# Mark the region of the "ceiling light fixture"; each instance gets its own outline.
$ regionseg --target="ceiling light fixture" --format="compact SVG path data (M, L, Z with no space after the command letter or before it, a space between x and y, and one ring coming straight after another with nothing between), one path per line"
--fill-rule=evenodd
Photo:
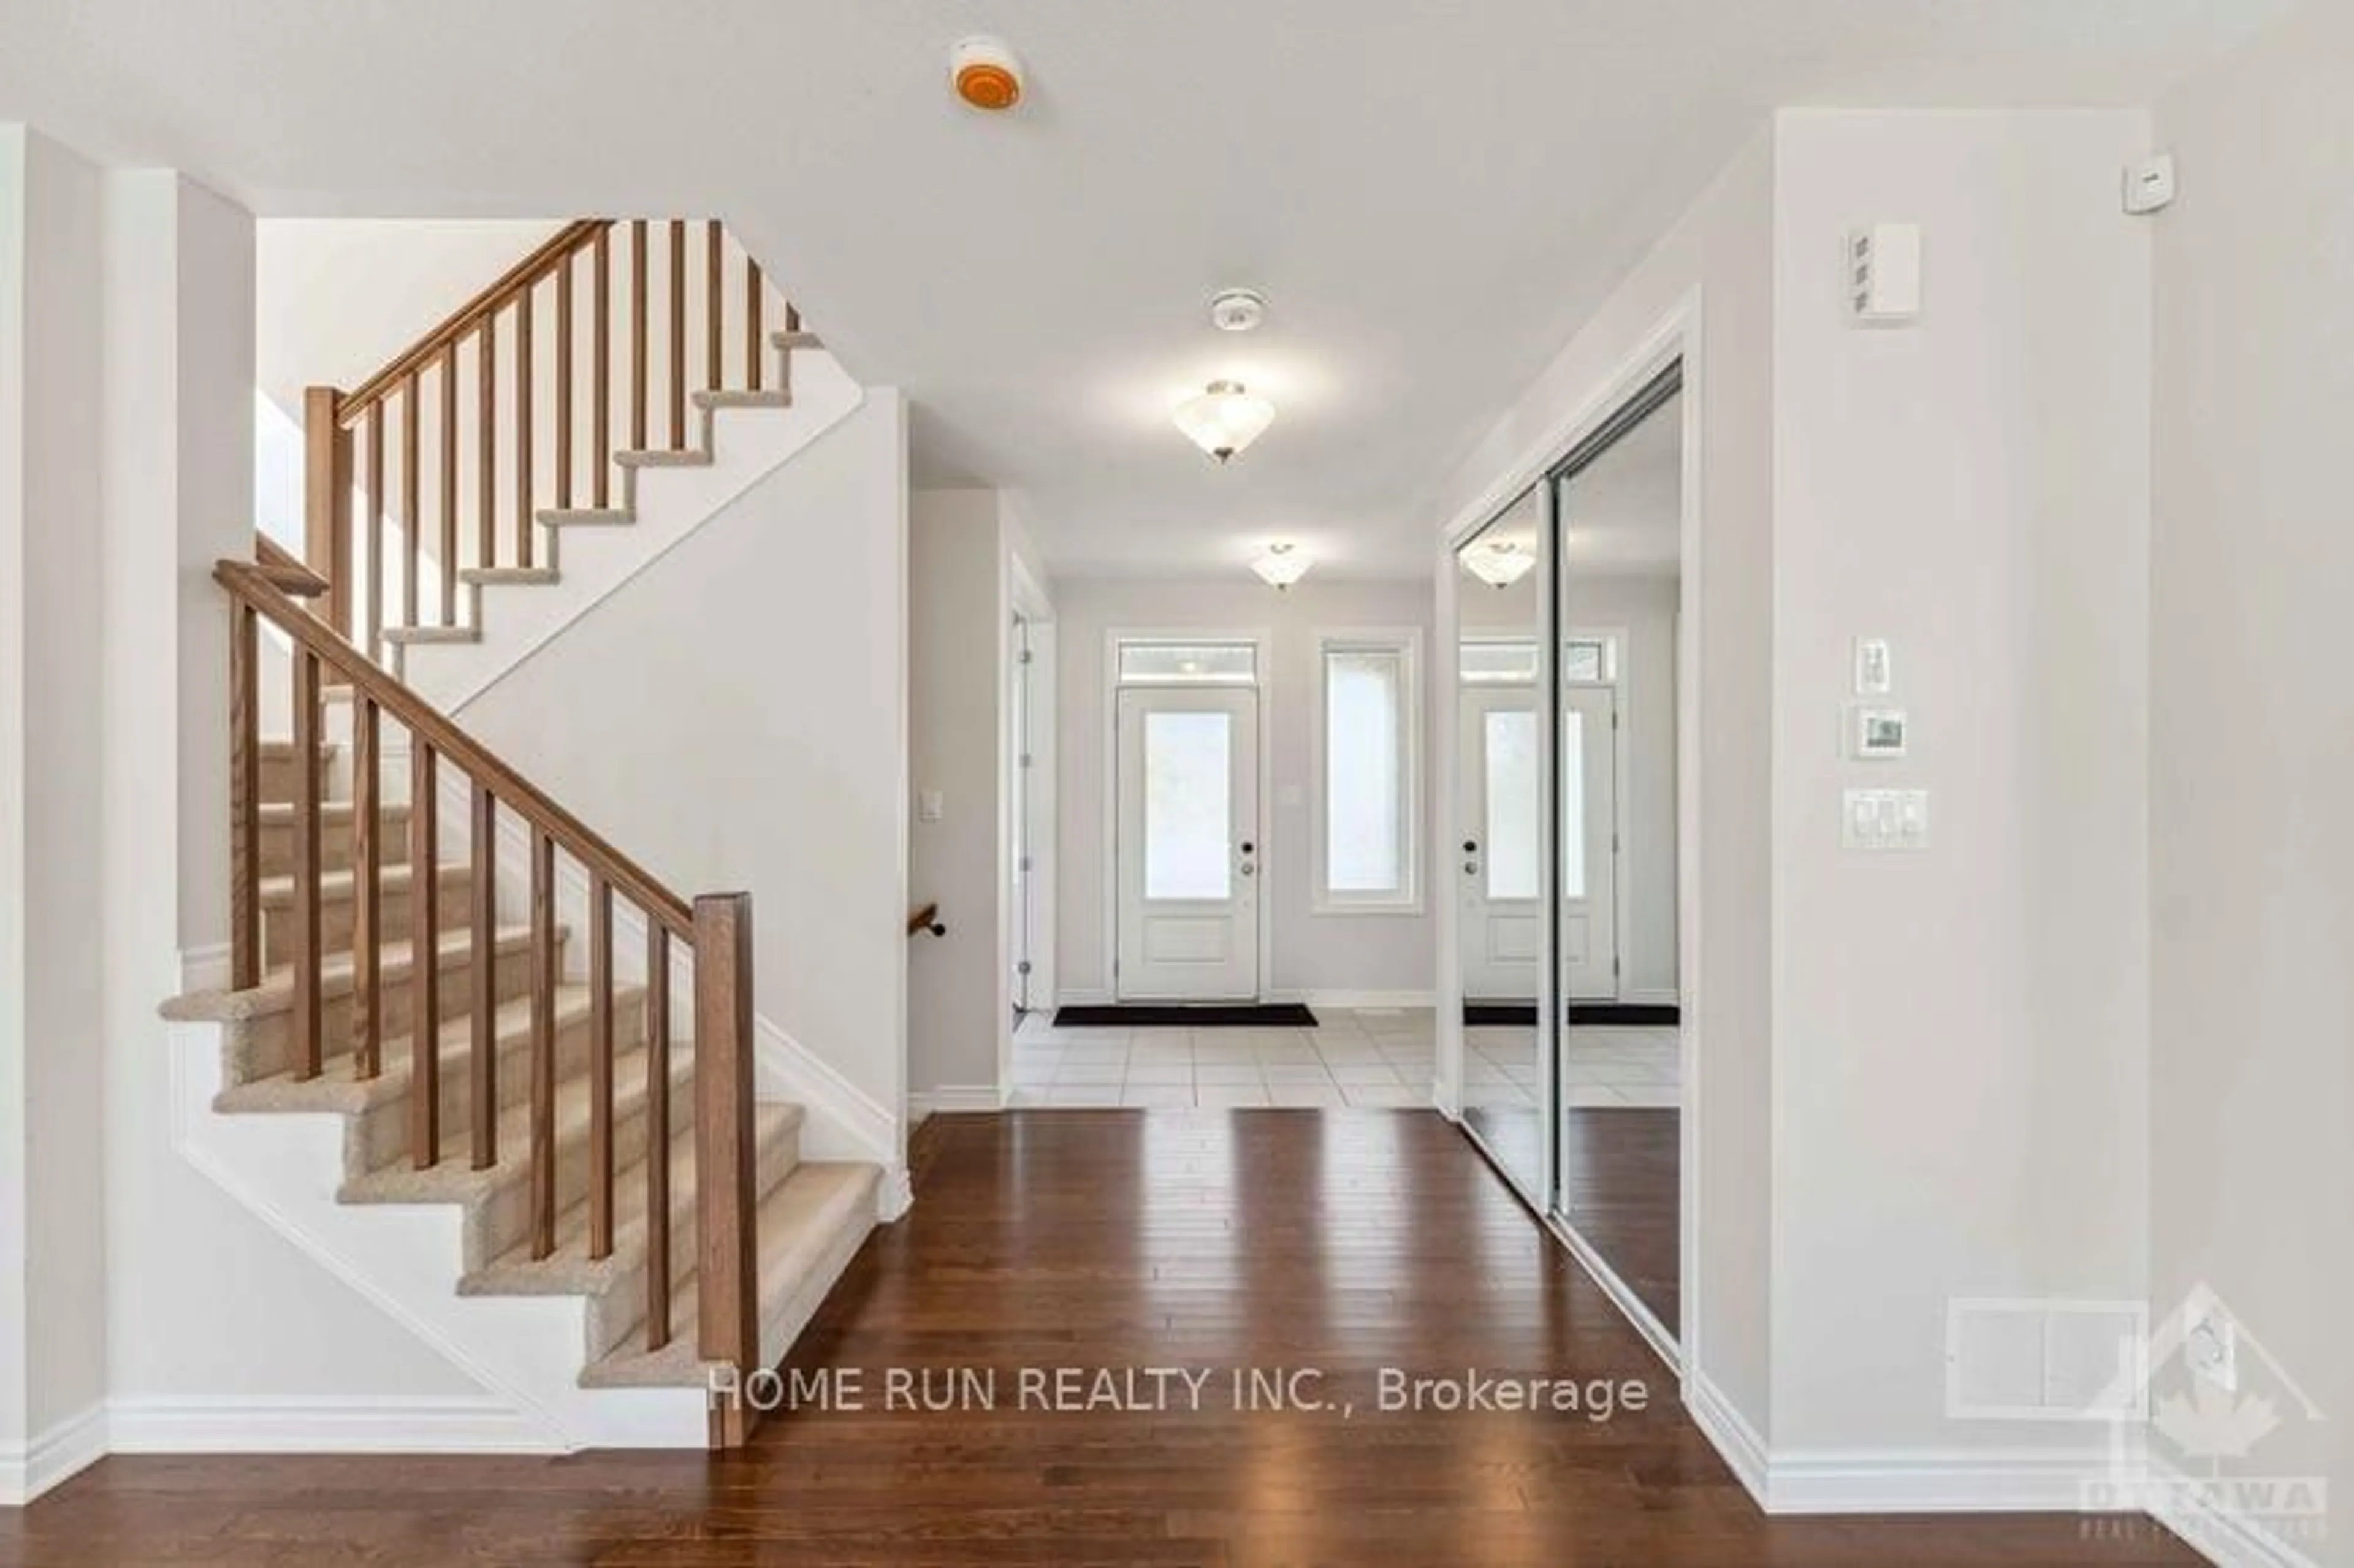
M1281 592L1303 577L1313 563L1310 557L1298 552L1290 543L1278 543L1270 546L1267 551L1251 562L1251 568L1263 581Z
M1536 564L1533 555L1522 549L1517 543L1499 540L1467 552L1463 557L1465 567L1483 581L1499 589L1509 588L1528 573Z
M1229 333L1245 333L1254 330L1263 323L1268 307L1266 296L1256 290L1245 288L1221 290L1210 302L1212 324L1219 331Z
M1249 393L1240 382L1221 379L1209 383L1204 392L1185 401L1175 409L1172 417L1179 429L1207 454L1223 465L1256 440L1272 423L1277 409L1266 397Z

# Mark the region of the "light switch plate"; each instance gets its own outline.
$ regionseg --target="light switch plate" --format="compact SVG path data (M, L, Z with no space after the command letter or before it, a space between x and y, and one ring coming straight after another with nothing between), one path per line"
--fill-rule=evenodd
M1929 845L1929 800L1925 789L1850 789L1843 791L1841 817L1843 849L1867 853L1885 853L1925 850Z

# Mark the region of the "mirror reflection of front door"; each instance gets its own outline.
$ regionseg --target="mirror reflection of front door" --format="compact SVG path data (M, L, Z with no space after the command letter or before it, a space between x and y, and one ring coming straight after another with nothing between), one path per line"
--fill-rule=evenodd
M1251 689L1129 689L1118 694L1116 855L1118 885L1116 995L1122 1001L1252 1001L1258 993L1261 846L1258 823L1257 693Z
M1543 948L1541 856L1541 760L1534 687L1464 688L1460 704L1463 818L1456 846L1465 1000L1533 1003L1538 995Z
M1597 685L1565 688L1559 736L1562 825L1559 887L1562 992L1572 1001L1615 1001L1618 992L1617 912L1617 798L1615 687Z

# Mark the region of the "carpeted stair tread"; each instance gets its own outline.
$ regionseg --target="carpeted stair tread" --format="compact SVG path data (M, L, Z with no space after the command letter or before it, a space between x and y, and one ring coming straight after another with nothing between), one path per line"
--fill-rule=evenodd
M260 985L245 990L218 989L189 992L167 1001L159 1011L165 1019L177 1022L234 1022L269 1016L291 1010L292 999L292 967L281 964L268 970ZM347 948L331 949L323 956L320 982L322 998L334 999L349 994L354 983L355 955ZM397 980L406 984L411 974L411 942L405 934L379 946L380 982L389 989ZM446 921L436 940L440 969L463 968L471 959L473 936L470 927L451 927ZM528 925L498 926L494 932L494 956L505 958L528 949L532 935ZM559 926L556 934L559 947L568 939L568 927Z
M322 904L350 902L355 897L357 876L355 867L321 872L316 875ZM296 879L292 872L260 877L259 893L261 907L270 910L292 907ZM408 891L414 882L414 865L405 860L380 867L379 895L389 897ZM453 884L470 884L473 869L468 863L454 862L437 864L436 882L445 892Z
M381 1072L374 1078L356 1077L357 1056L347 1050L323 1059L318 1077L299 1080L291 1071L271 1074L226 1090L215 1099L216 1108L227 1112L322 1112L357 1114L407 1094L414 1069L407 1033L381 1044ZM498 1004L493 1014L493 1037L504 1061L529 1044L533 1003L528 994ZM472 1021L470 1015L444 1019L439 1033L438 1054L443 1080L466 1070L472 1045ZM586 1022L591 1012L591 996L586 985L565 985L556 990L555 1027L559 1031ZM616 988L615 1011L637 1005L643 992L636 988Z
M774 1364L873 1226L879 1168L864 1162L802 1162L758 1204L757 1226L761 1363ZM658 1351L646 1350L642 1324L614 1350L585 1369L580 1383L588 1387L705 1386L704 1364L695 1347L696 1279L691 1275L674 1287L671 1309L673 1338Z
M339 1200L353 1203L480 1202L507 1186L528 1180L531 1104L527 1097L501 1111L496 1126L497 1162L483 1170L471 1168L468 1128L444 1128L443 1157L438 1165L419 1171L402 1161L342 1182ZM556 1086L554 1131L558 1160L576 1158L588 1140L589 1127L588 1075L583 1072L560 1081ZM645 1101L643 1047L616 1056L613 1113L616 1125L640 1111ZM670 1072L673 1115L683 1097L691 1092L693 1059L691 1050L674 1046Z
M614 1247L605 1259L588 1257L588 1203L577 1202L557 1218L555 1250L547 1258L533 1259L527 1243L509 1250L487 1267L463 1277L459 1287L462 1295L600 1295L630 1277L644 1262L648 1246L646 1164L642 1160L615 1173ZM674 1248L683 1236L691 1238L698 1184L694 1152L694 1130L691 1125L669 1139L669 1195ZM765 1165L783 1155L783 1144L798 1139L805 1112L797 1104L762 1104L755 1107L756 1162Z

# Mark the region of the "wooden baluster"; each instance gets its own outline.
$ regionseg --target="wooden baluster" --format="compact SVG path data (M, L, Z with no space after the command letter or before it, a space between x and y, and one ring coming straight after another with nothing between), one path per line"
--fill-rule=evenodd
M643 450L647 443L648 356L648 267L647 221L636 218L631 226L631 369L630 444L632 450Z
M305 1080L319 1077L323 1065L321 971L323 958L321 899L321 768L319 748L321 722L321 668L317 656L297 646L294 662L293 759L297 780L293 805L291 925L293 935L292 1027L295 1077Z
M385 551L383 491L385 449L382 400L370 403L365 417L365 492L367 508L366 546L367 560L363 650L371 661L380 660L384 619L384 581L387 567Z
M439 1039L440 1033L439 915L437 900L412 898L410 925L412 1002L411 1065L408 1123L412 1164L422 1171L438 1163L440 1155L440 1113ZM438 852L438 788L435 748L411 732L410 845L411 887L432 877Z
M422 559L421 539L424 513L419 494L421 406L419 378L412 371L401 383L402 415L401 489L406 553L402 624L408 627L419 624Z
M380 1073L381 1022L380 969L382 933L380 928L381 848L379 827L379 708L374 698L355 694L353 713L354 744L353 868L355 902L352 943L354 968L351 998L351 1028L355 1077L371 1080Z
M498 1086L496 951L496 799L488 786L478 779L473 786L471 832L472 864L471 885L472 988L469 1062L472 1167L481 1171L497 1163Z
M483 316L477 350L477 410L478 516L477 563L485 569L496 567L496 312Z
M762 343L763 286L760 266L748 254L746 262L747 313L744 342L748 388L756 392L762 388L764 351Z
M446 626L457 625L458 546L457 379L454 343L444 345L440 359L440 558L438 564L440 588L440 624Z
M668 930L651 910L646 914L648 942L645 1012L647 1049L646 1100L649 1127L663 1132L661 1155L648 1157L646 1348L657 1351L669 1342L671 1279L670 1178L667 1129L670 1124L670 1043L671 1039Z
M546 832L535 830L531 873L531 1050L529 1171L531 1257L543 1260L554 1253L557 1191L555 1134L557 1071L554 1021L557 960L555 906L555 843Z
M573 336L572 270L569 257L559 263L555 274L556 291L555 397L555 495L557 509L570 508L573 496L572 440L573 436L572 370Z
M515 428L515 564L529 568L535 558L535 522L533 382L534 362L534 294L527 286L516 301L516 332L514 424Z
M705 302L706 306L705 362L706 386L709 390L719 390L723 382L723 264L721 223L715 219L706 221L705 268Z
M684 447L686 319L685 302L685 222L681 219L669 220L669 324L668 358L669 382L669 447L674 450Z
M614 1027L612 985L612 889L601 872L591 876L588 912L590 945L588 983L590 994L589 1110L589 1257L602 1260L612 1252L614 1223ZM667 1147L662 1128L649 1123L648 1159L657 1159Z
M330 585L313 610L336 630L348 635L354 627L351 616L352 540L350 524L348 443L341 426L341 394L333 387L309 387L305 391L303 422L305 450L305 564Z
M230 619L231 817L231 985L236 990L249 990L260 984L264 966L260 895L261 832L259 665L260 657L259 615L249 605L234 600Z
M694 903L695 1097L695 1160L697 1172L698 1353L703 1360L727 1362L748 1375L758 1366L754 1166L751 902L748 894L700 895ZM748 1436L754 1412L739 1399L733 1406L713 1406L711 1437L715 1447L738 1447Z
M599 230L593 247L593 281L591 446L593 464L592 505L601 510L609 505L610 461L610 264L609 230Z

